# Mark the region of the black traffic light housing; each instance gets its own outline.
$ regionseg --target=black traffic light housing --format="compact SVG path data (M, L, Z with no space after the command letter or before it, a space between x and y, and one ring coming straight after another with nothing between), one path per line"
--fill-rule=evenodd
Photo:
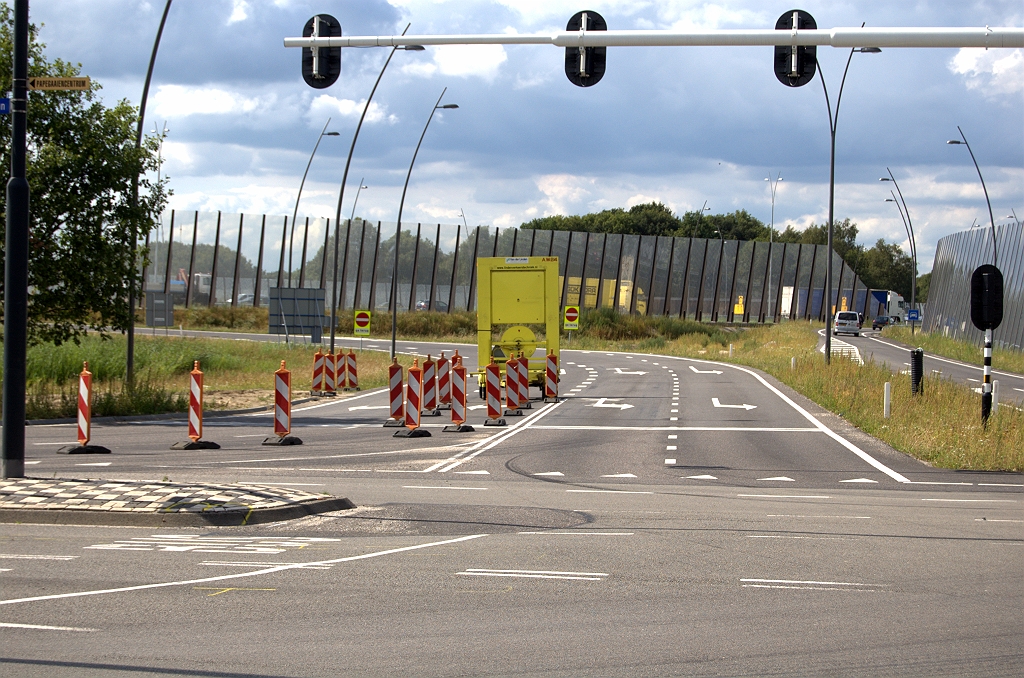
M1001 324L1003 312L1003 277L1001 271L994 265L986 264L978 267L973 273L971 279L971 290L970 307L972 323L980 330L994 330Z
M605 73L607 47L567 47L565 55L565 71L568 78L574 85L581 87L588 87L597 84ZM607 24L601 15L592 11L581 11L573 15L569 20L565 31L607 31Z
M806 84L812 80L816 72L816 46L775 46L774 68L777 79L783 84L790 87L799 87ZM816 22L810 14L802 10L791 10L781 15L775 26L776 30L794 30L817 29Z
M319 89L328 88L336 82L341 72L341 48L314 48L304 47L302 51L302 77L309 86ZM303 27L302 37L340 37L342 33L340 22L331 15L319 14L309 19Z

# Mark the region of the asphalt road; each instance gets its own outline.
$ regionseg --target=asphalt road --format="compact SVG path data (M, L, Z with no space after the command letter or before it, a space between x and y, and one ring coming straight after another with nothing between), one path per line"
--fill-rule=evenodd
M480 426L485 412L471 387L471 434L441 433L444 420L425 419L431 438L398 439L380 425L388 410L382 390L295 407L293 427L302 447L261 447L272 423L264 413L207 420L205 437L223 445L221 451L169 451L186 434L184 420L94 426L94 441L114 450L110 457L74 458L52 453L75 434L69 425L29 427L28 468L33 476L136 478L279 484L348 497L360 508L288 522L242 528L175 529L0 525L0 618L3 674L32 676L153 675L243 676L384 675L1021 675L1024 671L1024 476L937 470L893 451L768 378L738 366L648 355L563 351L562 402L534 405L502 430ZM439 344L399 342L402 351L438 354ZM471 365L475 348L459 347Z

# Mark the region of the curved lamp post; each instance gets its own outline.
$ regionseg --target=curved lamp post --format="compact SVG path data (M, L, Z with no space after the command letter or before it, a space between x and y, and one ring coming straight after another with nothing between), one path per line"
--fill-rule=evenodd
M361 190L370 188L368 186L363 184L364 178L361 178L357 192L353 203L352 210L350 217L350 222L354 220L354 216L359 197Z
M774 181L769 176L764 179L770 183L771 197L771 218L770 241L768 260L768 298L770 303L772 303L771 286L772 281L771 276L773 248L774 224L774 208L776 195L779 182L784 180L781 176L780 171ZM772 314L773 322L775 322L775 306L773 302L772 309Z
M830 152L829 203L829 211L827 241L826 287L825 302L826 307L825 350L825 363L830 365L831 351L832 321L833 255L834 205L835 145L837 124L842 95L848 70L854 53L880 53L881 49L877 47L853 47L850 52L843 75L836 103L834 117L822 69L816 58L817 70L821 80L828 110L831 139Z
M409 181L414 164L424 137L435 112L442 109L456 109L460 107L456 104L449 104L441 105L441 100L448 88L444 88L439 98L432 109L420 137L410 163L401 198L397 221L391 289L392 325L392 335L391 358L396 358L397 324L397 293L398 289L397 282L402 214ZM415 271L413 271L413 285L415 282Z
M909 239L914 268L913 273L911 292L911 309L916 309L916 291L918 264L916 245L916 241L908 208L897 183L890 169L887 166L887 171L890 176L880 178L879 181L893 183L899 196L899 200L897 200L897 195L890 190L891 198L884 201L895 203L899 211L904 222L905 228ZM915 323L911 322L912 336L914 333Z
M336 213L333 258L332 297L330 324L330 349L332 353L335 348L337 318L336 315L339 304L338 295L338 267L341 211L347 179L355 146L363 123L378 86L395 52L400 49L404 51L425 51L424 47L420 45L393 46L377 78L364 107L355 131L347 158L339 193ZM407 24L401 35L405 35L411 24ZM358 199L358 192L364 187L361 180L356 199ZM355 209L355 203L353 209L353 216Z
M962 140L948 140L946 143L950 145L966 145L974 163L983 188L989 213L993 240L993 265L998 265L997 252L996 233L993 214L991 205L983 177L977 162L963 132L959 125L957 128L961 135Z
M291 225L291 233L289 239L289 257L288 266L289 270L288 279L288 286L291 288L295 223L297 216L297 212L302 192L307 175L316 152L323 137L328 136L339 136L339 132L327 132L327 127L331 121L329 117L322 131L318 137L306 167L301 181L296 200Z

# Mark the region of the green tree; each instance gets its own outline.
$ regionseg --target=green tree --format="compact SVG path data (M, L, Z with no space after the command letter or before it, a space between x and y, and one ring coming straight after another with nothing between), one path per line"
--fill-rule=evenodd
M97 100L98 83L89 91L28 92L27 176L31 190L28 329L30 343L76 341L89 330L126 330L131 312L128 306L129 285L141 290L141 271L136 265L147 252L136 246L163 209L166 198L164 182L152 182L141 173L156 169L156 138L148 138L141 149L134 148L138 110L123 99L109 109ZM29 28L29 76L73 77L80 74L80 66L61 60L47 61L35 26ZM0 91L12 90L13 14L9 6L0 4ZM0 183L7 184L10 170L11 116L0 118ZM139 177L139 203L133 207L132 186L134 177ZM4 242L5 215L0 221L0 249ZM0 194L0 209L6 210L5 196Z
M701 216L698 210L685 213L681 220L682 224L675 234L679 236L747 240L768 239L769 229L764 223L751 215L745 210L738 210L732 213Z
M682 226L681 220L673 214L670 208L660 203L647 203L634 206L627 211L621 208L615 208L597 213L567 216L558 215L540 218L521 224L522 229L573 231L600 233L653 235L665 236L672 235Z
M931 272L918 276L916 300L919 303L925 303L927 302L930 285Z

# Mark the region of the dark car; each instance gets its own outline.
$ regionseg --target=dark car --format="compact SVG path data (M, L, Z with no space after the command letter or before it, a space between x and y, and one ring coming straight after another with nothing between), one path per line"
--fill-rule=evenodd
M435 299L434 304L434 310L441 312L447 312L448 308L447 303ZM416 311L425 311L430 309L430 305L428 301L418 301L415 306Z
M872 325L872 330L878 330L893 323L889 316L878 316L873 320Z

